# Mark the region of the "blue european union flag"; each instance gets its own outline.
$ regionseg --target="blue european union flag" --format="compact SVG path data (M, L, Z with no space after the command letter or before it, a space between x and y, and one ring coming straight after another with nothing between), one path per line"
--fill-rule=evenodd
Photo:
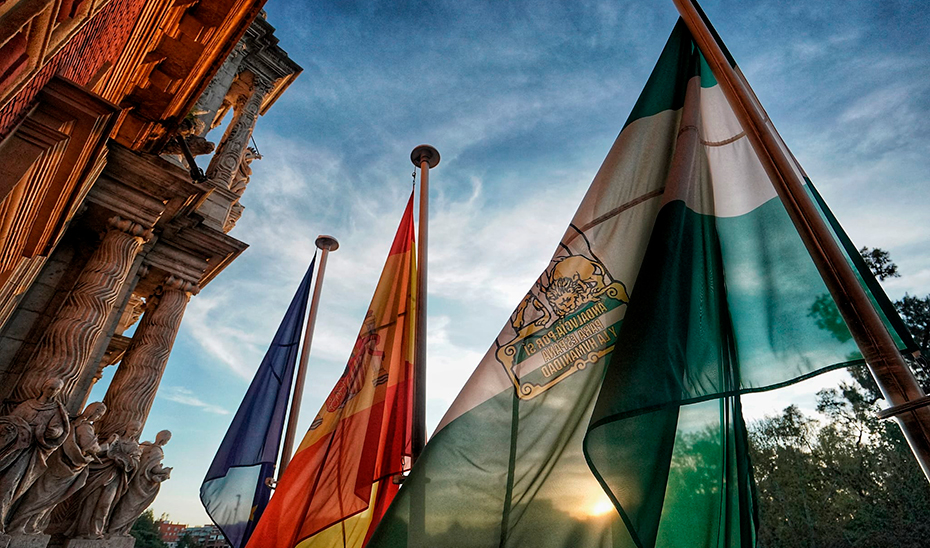
M208 514L233 548L243 548L270 498L271 490L265 480L273 477L279 449L310 289L315 260L314 257L260 366L222 442L201 486L200 498Z

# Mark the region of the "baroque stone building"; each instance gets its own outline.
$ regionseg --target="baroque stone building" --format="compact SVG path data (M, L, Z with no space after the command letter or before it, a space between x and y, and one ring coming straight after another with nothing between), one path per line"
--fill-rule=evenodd
M106 366L118 367L104 400L108 411L95 425L100 441L147 419L187 303L248 246L228 234L244 209L239 201L248 184L251 162L261 157L248 144L258 116L265 113L301 71L281 47L261 9L264 0L8 0L0 3L0 397L3 416L23 402L41 397L47 379L60 379L63 386L56 396L72 418L86 405L88 393ZM197 167L195 155L212 151L216 150L204 171ZM208 133L228 120L222 137ZM122 335L137 321L132 337Z

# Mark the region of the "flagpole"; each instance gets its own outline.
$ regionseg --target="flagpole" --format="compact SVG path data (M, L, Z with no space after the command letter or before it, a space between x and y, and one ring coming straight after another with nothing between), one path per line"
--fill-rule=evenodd
M320 235L315 242L316 247L322 250L311 302L297 373L286 432L284 441L278 474L278 481L282 476L292 455L300 406L306 377L306 372L317 314L323 279L329 252L337 250L339 246L338 241L332 236Z
M673 0L683 19L706 59L765 169L836 303L873 376L891 407L881 412L880 418L896 417L925 475L930 479L930 407L930 398L924 395L911 370L872 304L818 209L808 195L800 168L787 150L741 72L732 66L694 0Z
M428 242L428 223L429 169L437 166L441 156L433 146L424 144L414 148L411 154L411 162L421 170L418 224L417 275L415 333L415 359L412 440L412 461L416 462L422 452L426 442L426 388L427 290Z

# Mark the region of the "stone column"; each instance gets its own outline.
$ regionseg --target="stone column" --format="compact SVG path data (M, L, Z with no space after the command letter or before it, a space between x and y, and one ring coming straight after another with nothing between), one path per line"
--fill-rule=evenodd
M108 231L83 270L61 309L42 337L34 353L27 363L24 372L10 398L8 406L40 396L44 382L50 378L61 378L65 385L59 396L61 402L68 402L75 385L83 375L92 350L104 327L139 250L152 236L151 230L119 217L111 217L108 222Z
M100 439L106 439L113 433L121 433L131 421L138 421L144 425L154 399L190 296L200 290L192 283L170 276L148 300L141 321L105 395L104 402L107 407L107 414L98 424L97 431Z
M262 102L265 96L272 87L272 83L256 75L250 93L242 95L237 98L233 117L222 140L219 144L205 175L219 188L230 188L238 171L254 128Z
M193 114L197 121L195 129L196 135L202 137L212 129L217 113L223 102L233 82L239 71L240 66L247 52L247 46L244 38L238 44L226 60L198 100L193 110Z

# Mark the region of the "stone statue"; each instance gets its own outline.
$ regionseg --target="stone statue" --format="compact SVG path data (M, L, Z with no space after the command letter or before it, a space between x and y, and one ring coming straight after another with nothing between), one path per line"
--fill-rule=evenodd
M9 415L0 417L0 532L4 532L8 517L13 505L45 471L47 457L64 442L70 431L70 424L66 411L57 398L63 387L63 382L58 378L45 381L40 397L21 402Z
M212 153L216 145L202 137L195 135L191 135L186 138L186 143L193 156L197 156ZM171 140L162 148L161 153L166 154L179 155L183 154L181 146L175 140Z
M252 173L251 164L254 160L261 160L262 156L255 147L247 147L238 165L238 168L234 174L229 189L241 197L245 191L250 179ZM231 206L223 227L223 232L228 233L236 224L241 217L245 208L238 199L230 205Z
M250 180L252 172L251 163L255 160L261 160L262 156L255 147L247 147L239 163L238 168L234 175L229 189L241 196L244 192Z
M125 427L123 434L108 444L106 454L99 462L89 464L86 484L71 497L77 514L65 534L72 538L80 538L103 539L114 503L126 492L129 486L129 479L138 467L141 456L141 449L137 439L141 429L141 422L135 420Z
M108 533L112 535L119 535L128 536L131 528L140 515L144 512L156 497L160 489L161 482L169 479L172 468L163 468L162 463L164 456L162 447L170 440L171 434L167 429L158 433L154 442L143 442L142 447L142 454L140 464L129 484L128 490L117 502L109 522Z
M53 508L83 487L87 479L88 472L87 465L94 461L99 462L98 455L106 451L108 444L99 445L93 424L97 420L106 412L106 406L99 401L88 405L82 414L71 423L71 432L59 449L49 457L47 470L24 495L12 514L8 528L11 533L32 535L41 534L48 525ZM110 441L114 441L119 438L114 434Z
M184 139L192 155L195 156L212 153L216 145L200 135L205 133L204 123L197 115L205 113L194 111L180 122L178 129L178 136ZM181 147L176 140L172 139L161 149L161 154L183 155Z

